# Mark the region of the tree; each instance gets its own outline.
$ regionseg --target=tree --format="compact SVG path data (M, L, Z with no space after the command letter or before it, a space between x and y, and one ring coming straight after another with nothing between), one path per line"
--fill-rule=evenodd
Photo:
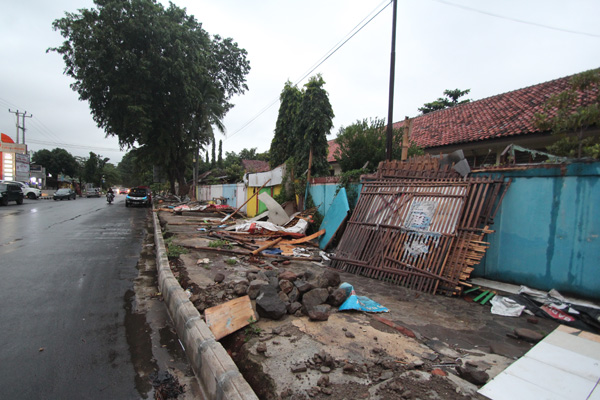
M218 123L232 106L230 100L233 95L244 93L247 89L245 78L250 69L245 52L231 38L224 39L217 35L211 37L194 18L172 3L166 9L155 0L95 0L96 9L82 9L77 13L66 13L66 17L53 21L53 27L66 39L60 47L47 49L62 54L65 65L65 74L75 79L71 89L78 92L80 99L88 102L96 124L105 130L107 136L118 136L121 147L138 149L138 156L153 162L166 173L173 191L176 180L180 185L180 193L186 193L186 164L199 148L199 144L209 142L207 124Z
M212 146L212 157L211 166L214 168L216 165L216 147L214 138L213 137Z
M56 148L52 150L43 149L38 151L33 154L32 159L33 163L41 165L46 168L46 171L54 177L58 177L58 175L62 174L66 176L73 177L77 174L78 164L74 157L64 149L60 148ZM58 187L58 180L57 182L57 189Z
M542 112L535 114L534 119L536 126L541 130L550 130L554 134L563 136L553 144L547 147L548 152L560 156L575 157L579 158L584 157L600 158L600 138L596 135L586 135L590 128L600 126L600 69L595 69L577 74L571 78L568 89L551 96L544 104Z
M464 90L456 89L452 90L444 90L444 94L446 98L441 97L434 101L429 103L425 103L423 107L417 108L423 115L430 112L452 107L457 105L466 103L470 102L470 99L467 99L459 101L459 98L467 95L470 91L470 89Z
M333 126L334 113L328 98L328 94L323 87L325 82L319 73L316 77L311 77L306 85L303 93L298 116L299 120L299 131L302 135L302 140L296 144L296 154L301 171L308 168L308 178L311 174L327 174L329 170L329 165L327 161L328 151L328 142L326 137Z
M298 120L298 115L302 98L302 91L300 90L289 81L287 81L280 95L280 106L276 123L275 131L269 152L271 156L270 167L274 168L284 163L291 157L293 157L295 144L300 141L297 124Z
M224 167L223 166L222 147L222 140L219 140L218 158L217 163L219 167L220 168Z
M368 163L365 171L370 172L375 171L380 161L386 160L386 147L385 120L378 118L369 120L365 119L361 120L357 120L354 124L340 128L336 141L339 146L339 150L334 156L340 165L343 172L347 172L363 168ZM393 129L393 143L398 144L402 142L402 136L405 129ZM408 155L410 156L423 153L422 149L413 144L409 148ZM401 146L397 145L393 147L392 159L401 159Z

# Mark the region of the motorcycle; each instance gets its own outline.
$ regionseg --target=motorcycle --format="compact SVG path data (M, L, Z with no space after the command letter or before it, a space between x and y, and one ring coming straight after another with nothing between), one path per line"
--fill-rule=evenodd
M109 204L113 204L112 203L114 199L114 193L107 193L107 201Z

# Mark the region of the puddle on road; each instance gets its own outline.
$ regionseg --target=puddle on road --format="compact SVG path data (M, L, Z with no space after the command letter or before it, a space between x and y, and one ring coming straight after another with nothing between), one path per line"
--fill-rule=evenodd
M138 314L134 312L135 294L133 290L128 290L124 296L125 303L124 307L126 312L125 317L125 322L126 336L132 363L135 369L135 385L137 390L143 397L147 397L148 393L153 389L151 384L150 375L159 369L155 359L153 358L151 338L150 334L151 330L146 320L145 314Z

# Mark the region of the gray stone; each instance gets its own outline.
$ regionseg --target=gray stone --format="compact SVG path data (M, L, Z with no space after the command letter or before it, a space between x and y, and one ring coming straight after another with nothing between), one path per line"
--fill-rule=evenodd
M296 274L293 272L289 270L285 270L281 272L280 272L278 276L279 280L287 280L292 282L296 280L298 278Z
M223 282L225 278L225 275L222 273L217 273L214 278L214 282L219 283Z
M341 281L340 276L338 272L329 270L325 270L316 280L316 286L322 288L332 287L336 288L340 286Z
M278 277L269 277L269 285L273 287L278 291L280 290L279 285L279 280L276 278Z
M291 302L287 307L287 311L290 315L294 315L297 311L301 310L302 306L299 302Z
M268 282L263 280L257 279L251 281L248 287L247 292L248 296L253 300L256 299L260 292L261 288L269 284L268 283Z
M307 370L307 368L305 364L303 363L298 363L300 364L292 365L291 370L291 372L296 373L302 372L306 372Z
M261 317L277 320L281 319L287 312L286 304L280 299L276 290L270 286L263 286L256 300L256 310Z
M339 289L336 289L330 294L328 298L327 303L335 307L338 307L342 305L347 298L347 294L346 290L337 288Z
M249 285L249 281L242 281L234 284L233 290L236 295L238 296L242 296L246 294L248 290Z
M489 379L489 375L484 371L478 370L473 368L458 366L455 368L460 377L474 384L479 386L485 384Z
M292 303L289 301L289 297L282 291L280 291L279 293L278 291L278 296L286 305Z
M314 287L311 283L303 280L295 280L294 283L295 287L299 290L300 294L303 294L315 288Z
M310 319L310 320L319 321L327 321L330 315L330 306L325 304L321 304L323 305L317 305L308 310L308 315Z
M279 281L279 286L282 292L283 292L286 294L290 293L294 288L294 286L292 282L289 280L283 279Z
M257 273L257 279L258 279L269 282L269 278L266 274L265 271L262 270Z
M256 350L259 353L265 353L267 351L267 347L265 343L263 342L262 342L257 345Z
M317 288L303 294L302 300L302 304L304 309L307 314L313 308L318 305L324 304L326 302L329 295L327 289L321 288Z
M380 381L382 381L390 379L394 377L394 372L390 370L386 370L382 372L379 378Z
M288 293L287 294L290 300L290 302L296 302L300 300L300 293L296 287L293 287L291 291Z

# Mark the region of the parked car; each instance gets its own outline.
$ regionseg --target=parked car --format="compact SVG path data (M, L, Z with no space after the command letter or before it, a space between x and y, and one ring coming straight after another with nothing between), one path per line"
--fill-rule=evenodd
M152 202L151 192L150 188L141 186L142 187L135 187L130 189L126 197L126 201L125 203L126 207L136 205L140 205L146 207L151 206Z
M54 193L53 198L55 200L62 200L66 199L69 200L71 199L76 200L76 194L72 189L68 188L62 188L64 189L59 189Z
M24 196L20 186L13 182L4 182L0 184L0 204L6 206L8 205L9 201L16 201L17 204L23 204L23 200Z
M0 183L13 183L19 185L23 193L24 197L34 200L40 197L41 197L41 190L37 188L33 188L28 185L27 183L18 181L10 181L2 180L4 181L0 181Z
M99 188L90 188L86 189L86 197L95 197L100 198L101 196L101 192Z

